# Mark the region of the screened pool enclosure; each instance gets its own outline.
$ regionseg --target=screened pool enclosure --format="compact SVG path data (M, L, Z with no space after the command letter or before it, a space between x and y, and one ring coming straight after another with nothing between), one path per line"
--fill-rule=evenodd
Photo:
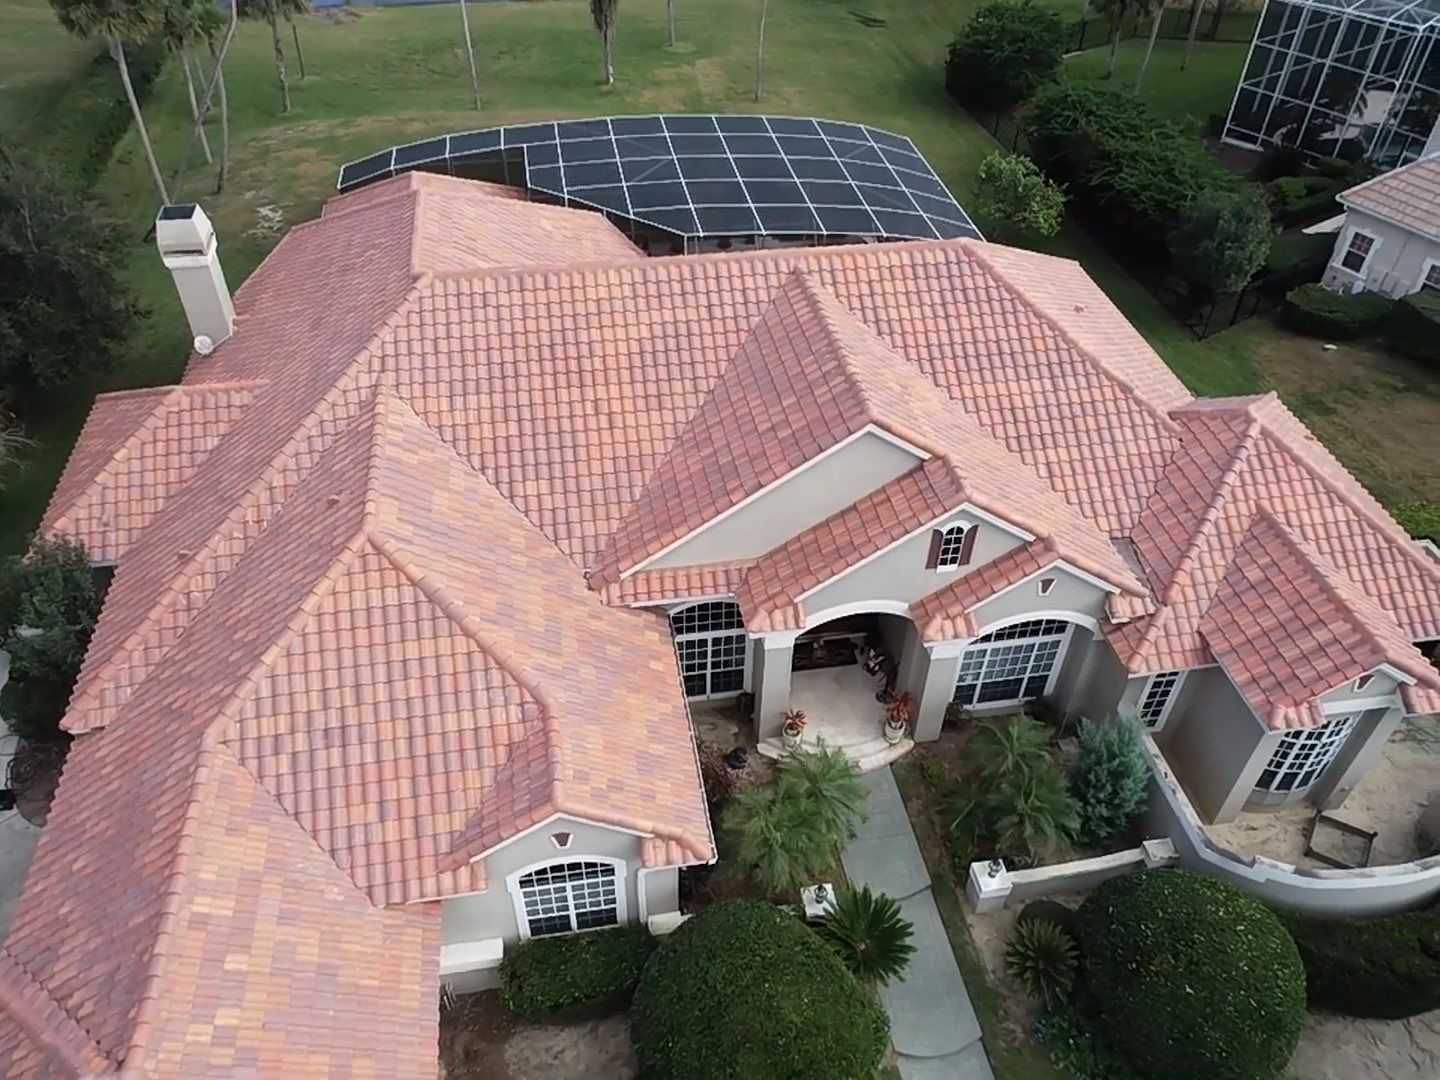
M1434 136L1440 105L1440 0L1267 0L1224 130L1225 141L1249 147L1297 146L1312 155L1364 159L1387 169L1420 157Z

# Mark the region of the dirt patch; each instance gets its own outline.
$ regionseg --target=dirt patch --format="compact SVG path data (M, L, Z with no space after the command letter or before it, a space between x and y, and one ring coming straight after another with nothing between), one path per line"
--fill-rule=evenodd
M451 1008L442 1011L440 1023L440 1061L443 1080L630 1080L638 1074L624 1014L563 1024L530 1024L518 1020L503 1007L495 991L460 996Z
M1371 854L1370 865L1399 864L1430 853L1417 850L1415 827L1420 812L1440 788L1440 719L1418 718L1406 722L1387 743L1381 761L1370 769L1332 816L1378 834ZM1305 857L1306 837L1317 809L1311 804L1301 803L1270 812L1242 813L1235 821L1205 828L1216 842L1239 853L1259 855L1304 867L1323 867L1327 865Z
M1388 1080L1431 1080L1440 1074L1440 1010L1401 1021L1362 1020L1322 1014L1310 1014L1288 1074L1295 1080L1358 1080L1362 1078L1384 1078Z
M1326 350L1324 342L1278 333L1258 350L1255 361L1265 378L1326 445L1381 501L1392 503L1416 500L1440 501L1440 471L1433 466L1440 457L1440 378L1419 364L1367 346L1345 343Z

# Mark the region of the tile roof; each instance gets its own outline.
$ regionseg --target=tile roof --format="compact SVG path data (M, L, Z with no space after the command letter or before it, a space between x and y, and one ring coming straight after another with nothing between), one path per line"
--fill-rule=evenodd
M605 603L617 605L642 605L670 601L733 596L747 569L754 565L754 559L689 567L657 569L642 571L600 589L600 594Z
M1272 393L1260 397L1198 401L1173 412L1184 438L1131 536L1160 605L1154 614L1111 629L1108 636L1131 672L1172 670L1209 664L1213 658L1199 632L1199 623L1258 513L1268 511L1390 614L1412 642L1440 638L1440 565L1411 540L1372 496L1324 448Z
M968 613L986 601L1055 563L1060 557L1052 538L1044 537L1019 546L960 576L946 586L910 606L910 614L920 632L921 639L927 643L973 638L979 630Z
M1416 160L1342 192L1337 198L1343 205L1375 214L1433 240L1440 240L1440 152Z
M1277 730L1308 726L1325 721L1318 698L1387 663L1432 690L1440 690L1440 677L1391 617L1316 551L1303 543L1272 514L1262 509L1239 545L1221 584L1198 626L1205 642L1258 717Z

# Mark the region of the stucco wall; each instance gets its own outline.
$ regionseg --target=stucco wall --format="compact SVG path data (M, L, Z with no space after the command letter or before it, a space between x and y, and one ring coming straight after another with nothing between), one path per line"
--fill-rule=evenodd
M1107 717L1121 708L1121 699L1127 688L1128 673L1106 640L1097 636L1088 648L1095 655L1089 671L1074 700L1068 703L1061 699L1060 704L1083 716L1095 718Z
M963 511L948 517L934 527L942 529L954 524L964 523L978 527L971 563L954 570L942 571L927 568L932 529L924 529L877 557L823 586L801 603L808 616L840 605L878 599L910 603L941 589L1023 542L1020 538Z
M626 918L631 921L638 918L636 872L640 869L641 841L635 836L567 819L541 825L492 854L485 860L487 884L486 892L444 900L442 910L442 945L502 936L508 946L520 940L512 896L506 886L506 876L535 863L600 856L623 860L625 864L624 881ZM571 846L563 851L556 849L549 838L552 833L564 830L575 834Z
M1362 690L1356 690L1352 681L1323 696L1322 701L1326 704L1342 705L1359 702L1372 703L1379 699L1389 699L1394 697L1399 685L1395 679L1388 675L1377 672Z
M1053 568L1004 592L976 607L972 613L973 622L983 633L994 624L1003 620L1024 615L1054 612L1081 614L1097 621L1104 617L1107 592L1060 568ZM1056 584L1047 596L1040 596L1038 592L1040 578L1048 576L1056 576Z
M1440 244L1391 224L1362 211L1352 209L1347 212L1345 223L1338 234L1322 283L1330 288L1349 292L1358 284L1363 284L1364 289L1397 297L1408 295L1420 288L1427 259L1440 261ZM1357 275L1339 264L1356 229L1376 238L1377 242L1362 272Z
M705 528L663 556L647 564L648 568L676 567L760 557L807 528L852 505L858 499L916 466L921 459L879 435L866 434L784 481L735 512Z
M1268 734L1223 671L1216 666L1191 672L1186 679L1188 686L1187 701L1177 703L1157 739L1198 812L1208 821L1222 820L1238 813L1253 787L1253 775L1247 785L1244 777Z

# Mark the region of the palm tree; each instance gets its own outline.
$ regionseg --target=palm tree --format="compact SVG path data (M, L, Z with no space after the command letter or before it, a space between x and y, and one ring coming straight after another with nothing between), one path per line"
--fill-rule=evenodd
M133 86L123 44L143 42L154 32L160 20L160 11L152 0L50 0L59 22L66 31L80 38L101 37L117 67L156 190L162 201L168 204L169 196Z
M281 113L288 113L292 107L285 65L285 59L278 26L279 17L285 13L287 0L236 0L239 6L241 18L264 19L270 27L272 43L281 102Z
M207 164L214 161L199 107L189 49L197 42L211 38L220 18L218 9L206 0L166 0L162 16L160 33L170 51L179 62L184 76L192 121L198 130L202 148Z
M668 44L672 49L677 43L676 24L675 17L674 0L666 0L666 6L668 30Z
M750 874L768 893L793 895L827 868L834 856L835 846L805 802L782 796L777 785L740 792L731 800L722 815L721 842L730 854L725 861Z
M613 39L618 13L618 0L590 0L590 9L595 27L601 35L605 82L607 86L614 84L615 78L613 59Z
M1154 11L1150 33L1145 54L1138 72L1134 91L1137 96L1140 92L1148 65L1151 59L1164 11L1164 0L1151 0Z
M754 99L757 103L761 101L763 93L763 77L765 34L768 12L768 0L761 0L757 39L756 75Z
M292 32L292 37L296 51L300 77L302 81L306 78L307 68L297 24L294 20L294 15L307 13L310 9L310 0L281 0L279 5Z
M460 9L464 41L468 62L474 107L479 111L481 104L476 63L470 29L466 0L460 0Z
M1134 9L1142 11L1149 10L1149 0L1091 0L1091 6L1096 10L1109 15L1112 21L1113 32L1106 78L1113 78L1117 60L1120 41L1126 16Z
M838 848L853 839L858 824L865 819L866 792L857 766L839 749L822 749L814 751L794 751L779 761L776 783L780 796L806 805L820 828Z
M223 69L223 56L218 53L213 34L209 40L209 48L213 63L212 88L218 88L221 117L221 152L216 184L216 194L223 193L228 179L229 157L229 132L228 91ZM230 27L226 41L227 46L233 35L238 5L235 0L231 0L229 21Z
M832 948L855 977L865 986L887 985L903 973L916 949L910 942L913 932L913 925L901 916L900 904L885 894L873 894L867 885L858 890L848 889L838 897L833 908L822 920L817 932Z

